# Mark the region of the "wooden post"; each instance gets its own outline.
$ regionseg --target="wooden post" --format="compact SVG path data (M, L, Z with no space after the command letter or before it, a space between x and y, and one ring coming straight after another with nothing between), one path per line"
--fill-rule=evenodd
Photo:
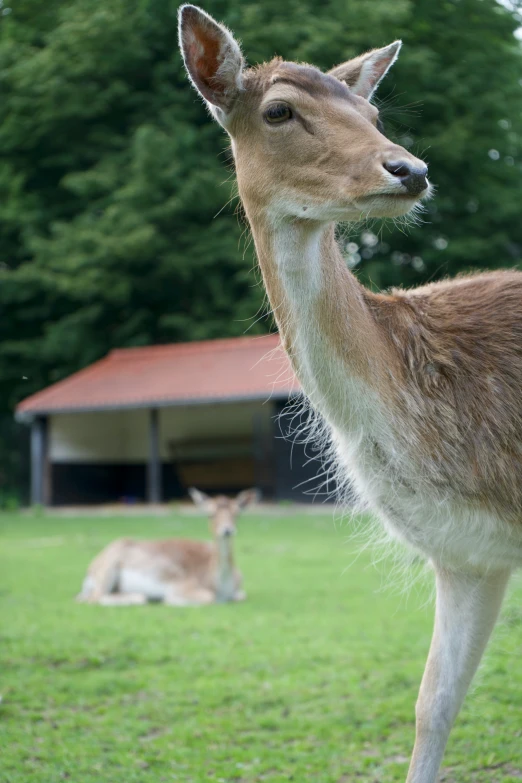
M255 485L261 492L263 499L274 499L275 491L274 441L276 436L275 429L275 407L272 401L270 405L270 415L267 419L266 413L256 412L253 417L253 453L255 473Z
M49 501L48 460L47 416L36 416L33 421L31 427L31 439L30 443L31 459L31 503L34 505L47 505Z
M149 417L149 450L147 470L147 498L149 503L161 503L162 499L162 469L159 444L159 413L158 409L151 409Z

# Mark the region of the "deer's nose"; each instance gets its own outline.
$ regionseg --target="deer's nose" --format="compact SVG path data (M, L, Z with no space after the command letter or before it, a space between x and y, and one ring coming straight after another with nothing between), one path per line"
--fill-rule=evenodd
M414 166L408 162L403 160L389 161L382 164L385 170L398 178L405 187L408 193L414 196L418 195L428 187L427 174L428 170L426 166L418 167Z

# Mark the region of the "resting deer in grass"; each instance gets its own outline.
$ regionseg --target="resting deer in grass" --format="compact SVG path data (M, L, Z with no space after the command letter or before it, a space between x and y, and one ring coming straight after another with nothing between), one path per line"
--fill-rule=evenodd
M236 521L239 511L257 499L256 490L244 490L234 500L222 495L212 498L192 487L189 491L194 502L209 516L214 542L182 539L145 540L120 539L107 546L91 563L78 600L106 605L131 605L156 601L175 606L195 605L243 600L246 596L242 588L242 576L235 567L232 542L236 529Z
M430 191L425 164L382 134L377 109L369 102L373 92L399 53L400 41L344 63L325 74L314 67L278 60L247 70L238 45L228 30L195 6L180 8L180 43L188 74L210 111L231 137L240 196L251 228L265 284L286 351L313 407L323 415L342 471L390 533L425 555L435 569L437 592L434 634L416 708L416 740L407 783L434 783L449 734L493 628L511 571L522 563L522 273L497 272L431 284L415 290L376 294L362 287L347 268L335 239L335 223L370 217L396 217L410 212Z

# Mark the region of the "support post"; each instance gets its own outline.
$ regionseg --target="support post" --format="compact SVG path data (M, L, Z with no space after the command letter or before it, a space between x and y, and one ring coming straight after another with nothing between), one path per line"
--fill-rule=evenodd
M151 409L149 415L149 449L147 471L147 496L148 502L154 504L162 502L162 470L159 443L159 413L158 409Z
M36 416L31 425L31 437L30 441L31 461L31 501L32 505L47 505L49 501L48 458L47 416Z
M255 485L261 492L263 499L272 499L275 495L275 480L274 447L275 436L274 425L276 412L272 401L270 404L268 416L265 408L253 414L253 452L255 475Z

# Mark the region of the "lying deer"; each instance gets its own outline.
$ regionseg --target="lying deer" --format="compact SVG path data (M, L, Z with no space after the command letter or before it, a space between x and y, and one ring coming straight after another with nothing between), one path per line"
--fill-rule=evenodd
M236 530L236 518L241 510L257 499L256 490L244 490L235 499L219 496L212 498L192 487L189 491L194 502L209 515L214 542L183 539L149 540L119 539L108 545L90 564L78 601L111 605L143 604L152 601L159 601L170 605L181 606L245 600L246 595L242 589L242 576L234 565L232 540Z
M437 594L434 635L417 704L416 740L407 783L434 783L449 734L493 628L511 571L522 563L522 273L512 271L496 272L436 283L415 290L376 294L362 287L348 269L335 238L336 222L405 215L430 194L426 164L384 136L377 108L370 103L373 92L399 54L400 41L341 64L326 74L314 67L276 59L252 69L246 68L240 48L228 30L195 6L185 5L180 8L180 43L188 75L209 110L230 136L240 196L251 228L265 284L286 351L313 407L322 414L336 452L339 468L390 533L426 555L435 569Z

